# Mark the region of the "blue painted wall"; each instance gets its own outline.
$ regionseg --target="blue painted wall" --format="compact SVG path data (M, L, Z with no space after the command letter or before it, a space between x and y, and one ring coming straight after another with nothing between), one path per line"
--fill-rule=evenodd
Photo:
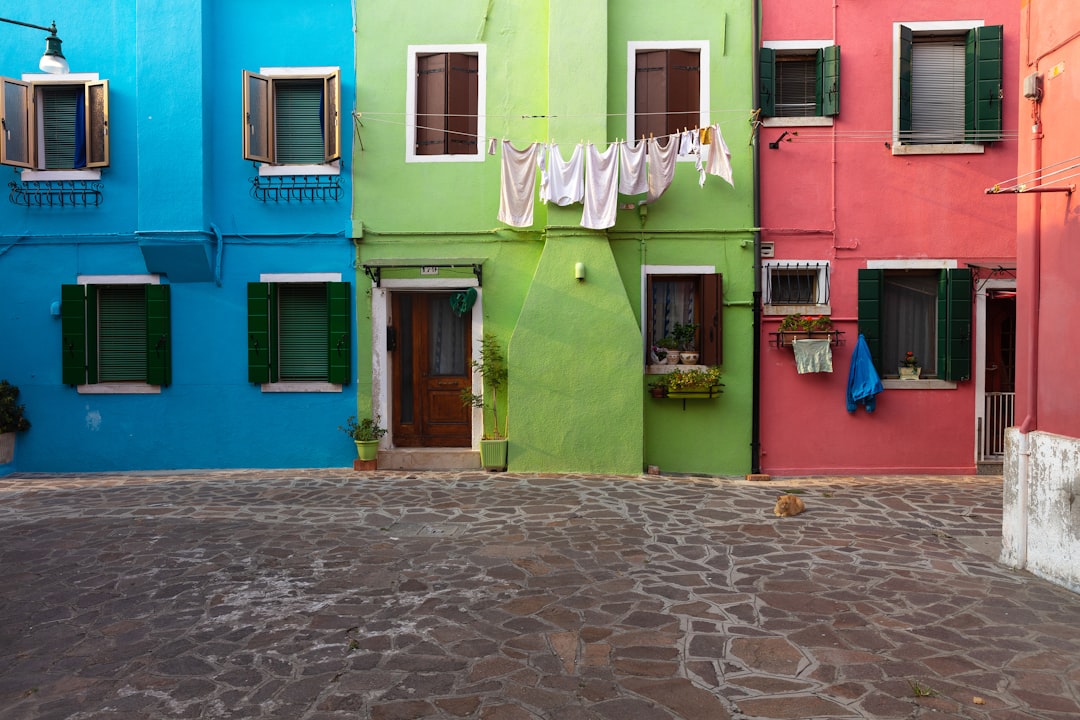
M103 204L92 208L24 208L0 198L0 376L19 386L33 428L19 436L15 467L19 471L91 471L223 467L326 467L351 465L356 448L337 428L356 408L356 381L339 393L265 393L247 381L246 285L264 273L338 272L346 282L354 279L354 249L350 236L351 114L355 93L353 7L349 0L327 0L303 4L282 0L56 1L24 0L3 15L45 26L55 19L72 72L95 72L109 81L111 163L102 173ZM162 275L171 288L173 383L155 395L81 395L61 382L61 321L49 311L60 298L60 286L86 274L144 274L148 257L159 257L177 276ZM335 202L277 204L258 202L250 196L254 165L242 158L242 71L274 66L339 66L341 74L342 199ZM44 32L0 23L0 75L17 78L34 71L44 46ZM20 178L12 168L0 167L4 185Z

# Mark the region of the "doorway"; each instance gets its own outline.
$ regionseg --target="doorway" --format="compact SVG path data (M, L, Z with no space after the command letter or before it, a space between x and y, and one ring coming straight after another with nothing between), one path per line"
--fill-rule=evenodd
M461 391L472 388L471 353L472 340L471 319L468 315L458 316L451 307L451 292L391 292L390 322L387 327L387 343L391 379L390 396L393 442L396 447L471 447L472 409L461 401Z
M1004 456L1004 444L1005 430L1014 423L1015 391L1016 315L1015 289L989 289L986 299L985 316L985 360L983 364L983 388L984 400L980 460L985 461L1001 460Z

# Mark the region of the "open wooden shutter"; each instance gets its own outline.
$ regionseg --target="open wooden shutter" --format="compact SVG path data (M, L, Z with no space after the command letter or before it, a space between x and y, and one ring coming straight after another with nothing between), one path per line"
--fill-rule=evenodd
M884 271L879 269L858 269L858 330L865 338L875 367L882 368L882 324L881 320Z
M442 54L417 56L416 101L415 155L440 155L448 153L447 141L447 99L446 95L448 55Z
M85 134L86 152L86 167L91 168L109 166L110 146L108 128L108 80L100 81L87 83L85 88L86 128Z
M696 51L668 50L668 70L666 104L667 119L666 124L666 133L670 134L697 127L700 123L700 54Z
M351 372L351 322L350 285L346 282L329 282L327 286L327 299L329 326L328 341L329 363L329 382L344 385L349 385Z
M776 70L775 49L763 47L759 49L759 103L762 116L776 116Z
M1000 140L1002 131L1003 53L1003 26L974 27L967 35L965 46L965 127L968 142L988 142Z
M477 129L479 77L477 56L451 52L448 56L446 100L447 108L446 126L448 154L477 154L478 150Z
M942 379L955 381L969 380L971 376L972 270L965 268L942 271L939 283L938 310L937 374Z
M153 385L168 386L171 382L171 343L170 320L170 285L148 284L145 286L146 308L146 383Z
M323 80L323 88L324 108L323 112L324 162L329 162L339 159L341 154L340 147L340 75L338 71L334 71Z
M898 80L899 98L899 109L898 128L901 142L911 142L912 123L912 68L913 34L910 27L901 25L899 29L900 33L899 50L899 76Z
M10 78L0 78L0 164L31 169L33 162L33 146L35 134L31 132L33 113L33 92L30 84Z
M273 114L271 110L272 86L270 78L248 71L243 71L244 92L243 97L243 151L245 159L268 163L273 162L273 149L271 144L273 136Z
M70 385L81 385L87 382L87 345L86 298L85 285L64 284L61 290L62 367L62 383Z
M840 46L832 45L818 50L816 54L816 98L817 114L821 116L834 116L839 114L840 106Z
M274 347L272 341L272 308L277 304L273 284L262 282L248 283L248 381L254 383L268 383L276 380L276 368L274 362Z
M709 274L702 276L702 299L700 332L701 332L699 361L706 365L722 365L723 307L722 274Z

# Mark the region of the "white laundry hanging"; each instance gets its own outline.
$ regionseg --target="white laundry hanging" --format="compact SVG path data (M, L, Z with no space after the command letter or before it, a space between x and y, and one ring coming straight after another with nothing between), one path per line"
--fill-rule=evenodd
M657 138L650 138L648 142L648 191L646 203L652 203L659 199L671 184L674 178L679 142L675 135L667 136L667 143L665 147L661 146Z
M733 173L731 163L731 154L721 133L719 124L710 125L711 137L710 149L706 165L706 169L709 174L720 177L725 180L734 188Z
M546 147L547 153L546 171L541 179L540 198L543 203L552 202L560 206L565 206L583 201L584 196L584 164L583 147L580 143L576 145L570 159L566 161L563 160L557 143L552 143Z
M497 220L515 227L527 227L533 225L533 215L537 160L543 146L539 143L533 143L523 150L519 150L513 147L509 140L503 140L502 145L502 157L500 183L500 205Z
M612 142L602 154L590 143L586 151L586 166L584 208L581 223L583 227L594 229L605 229L613 226L616 219L619 159L618 145Z
M620 152L620 167L618 192L625 195L636 195L648 192L648 181L646 169L646 144L644 140L636 142L628 140L619 144Z

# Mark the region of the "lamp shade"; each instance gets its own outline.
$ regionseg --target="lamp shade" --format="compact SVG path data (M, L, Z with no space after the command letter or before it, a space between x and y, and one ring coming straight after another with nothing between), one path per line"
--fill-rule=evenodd
M46 40L46 50L41 59L39 66L40 70L46 73L53 74L66 74L70 72L69 66L61 51L62 40L53 33Z

